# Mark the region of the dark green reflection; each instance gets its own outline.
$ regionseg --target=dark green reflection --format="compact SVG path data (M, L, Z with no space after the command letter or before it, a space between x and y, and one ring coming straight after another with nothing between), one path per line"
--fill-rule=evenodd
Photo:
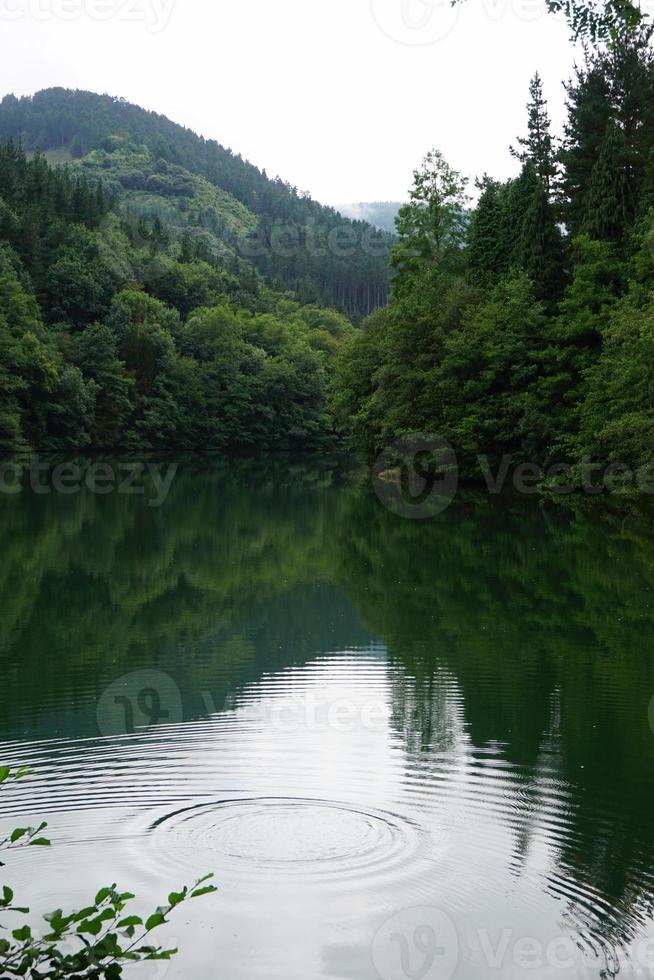
M435 672L442 667L458 679L469 736L476 749L497 745L522 781L521 792L531 794L535 815L542 804L542 784L564 786L569 793L567 812L573 828L562 838L560 864L567 878L588 883L612 901L601 928L607 940L622 941L652 915L651 855L654 851L654 738L647 711L654 689L654 556L651 514L578 502L564 509L518 500L498 500L479 495L462 500L430 523L397 520L364 496L352 501L341 539L336 577L369 628L384 638L392 661L400 666L395 721L412 744L428 752L440 720L435 713ZM526 851L527 838L516 845Z
M648 862L654 850L654 737L647 719L654 688L654 538L649 514L596 503L543 507L533 501L463 496L433 521L407 521L388 513L366 487L358 488L330 466L261 464L183 463L164 506L156 510L139 498L117 495L0 495L0 590L1 728L4 739L97 736L95 712L99 694L124 672L154 666L171 674L183 693L185 721L207 713L206 692L218 710L257 678L330 652L384 644L391 667L393 725L410 752L428 757L442 728L440 676L451 677L459 690L467 739L480 758L491 747L513 775L536 818L551 787L564 789L570 831L560 838L559 875L590 886L605 898L603 929L608 939L623 941L650 915L654 888ZM528 846L531 830L528 819L516 836L515 873ZM557 894L557 875L544 885Z

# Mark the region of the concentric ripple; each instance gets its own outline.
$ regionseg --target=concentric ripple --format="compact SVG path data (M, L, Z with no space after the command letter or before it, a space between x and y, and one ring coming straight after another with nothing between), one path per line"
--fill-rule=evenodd
M381 811L366 810L331 801L271 797L210 802L177 810L157 820L148 830L154 835L156 849L183 865L203 854L219 856L221 872L265 873L271 871L297 875L323 876L340 880L350 875L363 876L382 871L388 873L400 862L404 863L417 853L420 845L420 833L410 822Z

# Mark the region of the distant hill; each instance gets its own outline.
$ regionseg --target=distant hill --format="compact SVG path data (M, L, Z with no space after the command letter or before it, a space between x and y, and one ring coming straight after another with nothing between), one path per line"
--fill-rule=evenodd
M395 234L395 219L399 210L403 206L403 202L362 202L338 205L337 209L344 217L354 220L363 221L391 234Z
M161 115L144 110L121 99L82 91L52 88L27 97L6 96L0 104L0 141L12 138L30 151L43 151L52 163L68 164L95 180L101 179L105 190L124 200L126 206L139 217L158 219L173 236L199 238L214 254L236 255L252 264L274 287L294 289L305 301L317 301L339 308L356 319L387 303L389 278L388 255L393 240L378 221L353 220L332 208L322 206L281 179L274 178L215 141L205 139Z

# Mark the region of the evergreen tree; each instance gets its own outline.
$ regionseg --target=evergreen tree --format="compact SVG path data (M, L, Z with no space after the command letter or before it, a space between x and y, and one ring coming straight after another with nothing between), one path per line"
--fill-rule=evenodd
M587 211L587 199L592 172L598 159L606 130L611 117L610 87L608 78L597 64L587 63L586 68L577 68L576 81L567 83L567 120L565 126L565 142L560 154L563 170L562 188L564 201L564 212L567 228L572 237L580 233L584 225Z
M545 187L532 161L527 161L516 185L517 192L514 199L519 199L521 218L513 255L515 265L526 273L534 284L536 298L546 302L550 307L560 296L563 280L563 247L561 233L558 227L555 214Z
M563 188L566 224L572 238L597 222L593 213L598 201L597 189L591 190L600 155L604 152L603 170L616 156L620 137L613 129L616 125L621 132L624 144L620 151L620 169L624 182L625 218L630 222L639 208L640 197L645 185L650 150L654 143L654 53L651 45L652 27L643 26L635 31L620 30L605 47L586 52L585 66L577 69L575 81L566 86L568 97L568 117L565 142L560 156L564 169Z
M518 139L519 149L511 148L511 153L523 163L532 162L545 188L548 198L553 194L558 171L554 143L550 130L551 125L543 92L543 85L540 76L537 72L530 82L530 100L527 105L528 119L528 136Z
M468 267L471 281L480 286L490 288L509 270L512 245L506 232L506 186L485 175L476 185L481 191L480 198L471 218L468 241Z
M591 236L600 240L619 242L623 240L633 209L630 199L631 189L627 171L627 149L623 130L612 120L607 127L598 159L593 169L588 192L586 213L583 230Z

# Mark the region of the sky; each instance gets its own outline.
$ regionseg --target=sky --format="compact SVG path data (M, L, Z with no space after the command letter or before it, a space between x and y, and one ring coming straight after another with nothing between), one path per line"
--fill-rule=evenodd
M576 55L565 21L546 12L543 0L468 0L453 9L447 0L0 0L0 94L25 95L55 85L116 95L159 112L209 138L213 138L326 204L406 199L414 170L430 147L438 147L451 164L473 180L484 172L503 179L517 171L507 147L525 130L529 79L537 69L543 77L555 130L561 129L564 106L563 80L570 76Z

